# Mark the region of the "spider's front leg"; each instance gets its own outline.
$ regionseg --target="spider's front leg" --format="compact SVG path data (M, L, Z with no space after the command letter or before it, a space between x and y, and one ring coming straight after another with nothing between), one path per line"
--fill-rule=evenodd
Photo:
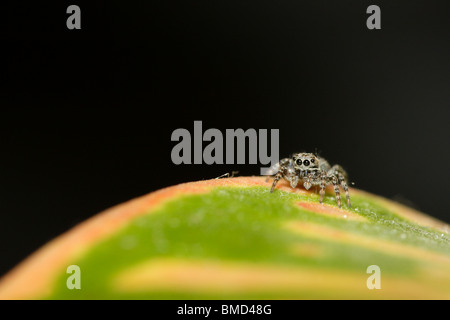
M293 189L297 186L299 177L297 176L299 175L291 175L288 179L288 180L290 183L291 188L293 188Z
M334 175L336 175L338 179L338 182L343 189L344 189L346 196L347 204L350 209L351 206L350 197L347 182L347 174L343 168L339 165L334 165L331 170L333 170Z
M334 175L332 175L331 178L332 183L333 183L336 199L337 203L339 208L341 208L341 199L339 187L339 183L338 178Z
M309 172L307 172L305 176L306 176L306 178L304 184L305 189L308 190L310 189L312 185L312 181L314 173L312 172L307 173Z
M288 170L288 173L285 173L281 171L276 174L275 173L274 179L271 190L271 192L272 194L277 182L283 178L284 178L288 181L289 181L291 188L295 188L297 186L299 177L295 173Z
M347 204L349 208L351 208L351 204L349 192L345 177L340 173L338 175L338 179L340 183L340 184L344 190L346 194Z
M325 190L327 182L327 175L326 171L322 171L320 175L320 193L319 191L320 197L320 204L324 203L323 202L323 199L325 194Z
M271 188L270 193L273 193L275 187L278 182L283 176L282 172L279 171L279 172L275 174L273 183Z

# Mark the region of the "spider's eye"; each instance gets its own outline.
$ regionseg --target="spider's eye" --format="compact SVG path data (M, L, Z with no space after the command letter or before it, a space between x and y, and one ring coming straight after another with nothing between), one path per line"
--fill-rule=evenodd
M304 166L309 166L310 162L308 160L304 160L303 162Z
M313 163L316 161L313 159L310 160L312 164Z
M301 159L297 159L296 162L297 165L300 166L302 165L302 160Z

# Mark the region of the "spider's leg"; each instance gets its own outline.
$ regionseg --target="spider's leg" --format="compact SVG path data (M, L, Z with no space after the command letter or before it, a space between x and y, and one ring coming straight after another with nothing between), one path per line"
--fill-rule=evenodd
M346 195L347 203L348 207L351 208L351 204L349 192L347 183L346 182L345 178L340 172L338 175L338 178L340 182L340 184L344 190Z
M271 189L271 191L269 192L273 193L275 187L278 182L282 177L283 176L281 172L278 172L275 176Z
M335 193L337 202L339 208L341 208L341 199L339 187L338 180L336 176L334 175L331 177L334 188Z
M291 188L295 188L297 186L298 182L298 177L297 175L289 178Z
M322 205L325 192L326 182L326 172L324 171L323 170L321 174L320 191L320 202Z
M312 180L311 182L313 175L313 173L311 172L309 173L307 173L307 177L304 183L304 186L306 190L309 190L310 189L312 185Z
M274 177L281 171L280 168L282 162L285 163L287 159L282 159L281 161L271 166L266 173L267 174L267 178L266 178L265 182L268 182L271 177Z

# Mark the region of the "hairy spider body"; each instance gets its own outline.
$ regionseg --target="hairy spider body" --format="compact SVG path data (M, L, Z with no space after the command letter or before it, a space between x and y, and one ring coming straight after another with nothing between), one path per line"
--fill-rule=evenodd
M338 207L341 208L341 198L339 186L343 188L345 192L348 206L351 207L351 205L347 181L347 174L343 168L339 165L330 166L330 164L323 158L319 157L312 153L296 153L290 158L284 158L272 168L274 179L271 190L271 194L278 182L282 178L290 182L292 188L296 187L300 178L303 182L303 186L308 190L313 186L320 186L320 202L322 204L326 186L330 184L334 185L334 190Z

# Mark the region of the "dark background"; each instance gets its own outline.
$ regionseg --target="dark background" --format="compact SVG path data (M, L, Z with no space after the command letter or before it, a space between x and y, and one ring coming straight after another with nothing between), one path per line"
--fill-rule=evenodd
M171 161L171 132L178 128L187 128L193 135L193 120L203 120L203 128L280 129L280 157L298 151L318 151L326 158L345 167L358 188L406 202L439 219L450 222L446 201L450 178L448 141L450 134L450 3L446 1L232 1L151 1L68 1L30 3L18 2L12 6L1 5L0 31L2 59L0 97L0 276L46 242L103 209L163 187L183 182L216 177L232 170L239 170L241 175L258 175L260 165L174 165ZM68 30L66 9L72 3L81 7L82 30ZM366 9L371 3L381 7L381 30L368 30Z

